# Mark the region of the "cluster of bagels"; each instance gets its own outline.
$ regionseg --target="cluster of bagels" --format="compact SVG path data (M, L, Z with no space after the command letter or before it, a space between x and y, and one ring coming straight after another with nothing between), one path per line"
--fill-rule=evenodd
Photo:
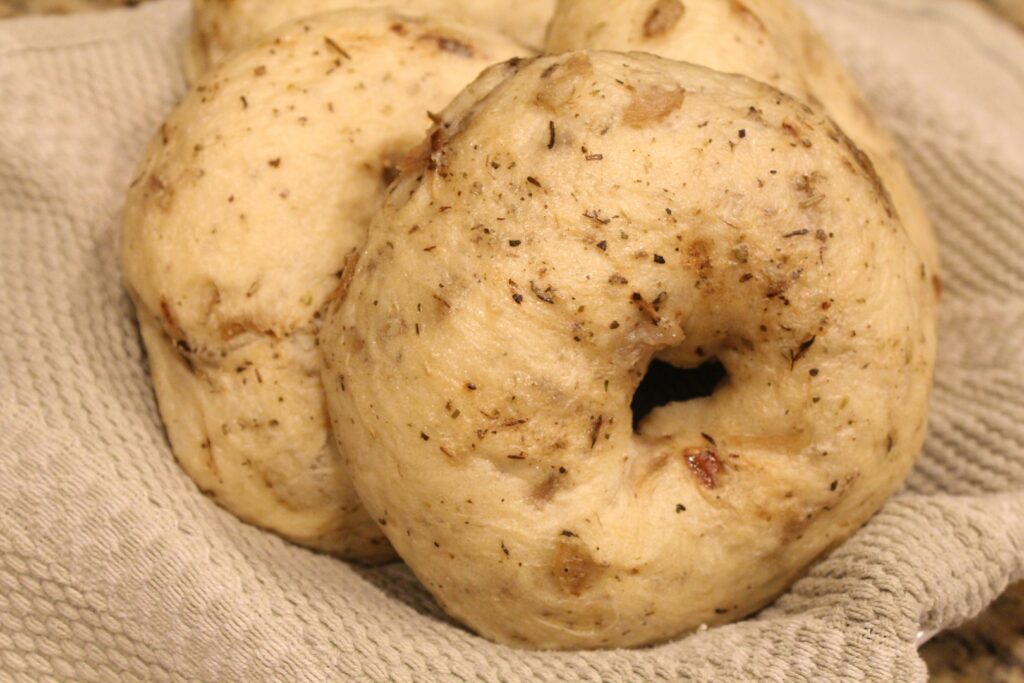
M162 415L175 456L200 489L240 518L313 549L362 563L403 559L448 614L488 639L519 647L574 649L640 646L753 614L866 521L901 484L923 442L934 359L938 264L931 226L891 140L807 19L787 0L524 0L513 6L492 0L197 0L186 62L192 87L158 130L129 190L122 231L122 268L137 314ZM685 370L718 361L727 375L708 396L666 403L636 422L630 400L654 360Z

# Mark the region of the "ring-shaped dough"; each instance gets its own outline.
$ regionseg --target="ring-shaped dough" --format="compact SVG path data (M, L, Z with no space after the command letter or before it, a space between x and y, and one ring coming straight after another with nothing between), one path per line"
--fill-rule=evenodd
M934 352L932 286L869 161L826 116L762 83L648 55L592 52L498 65L487 72L447 109L415 166L400 177L374 222L347 291L329 306L320 338L329 406L337 437L352 459L356 490L393 545L448 613L489 638L512 645L551 648L637 646L670 638L701 625L735 620L764 606L817 558L855 531L900 484L922 445ZM710 397L658 407L634 433L629 401L652 358L690 368L717 357L729 375Z

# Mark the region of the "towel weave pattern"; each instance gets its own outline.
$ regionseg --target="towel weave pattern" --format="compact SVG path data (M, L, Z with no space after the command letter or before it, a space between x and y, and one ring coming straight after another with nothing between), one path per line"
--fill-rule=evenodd
M18 681L480 680L923 681L927 674L915 648L918 632L942 629L975 614L1024 573L1024 147L1019 126L1024 106L1024 37L966 0L805 0L805 4L897 137L940 233L945 267L940 350L930 436L909 484L870 523L757 618L647 650L548 654L512 651L483 641L446 620L402 564L367 570L308 552L238 522L203 496L175 464L161 428L130 306L121 286L117 260L118 213L132 170L153 130L184 90L179 53L190 17L184 0L157 0L135 9L81 16L13 19L0 26L0 679Z

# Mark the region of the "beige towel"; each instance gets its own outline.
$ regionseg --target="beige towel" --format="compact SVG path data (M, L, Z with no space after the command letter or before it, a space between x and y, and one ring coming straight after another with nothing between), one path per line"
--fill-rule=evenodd
M179 56L189 16L185 0L161 0L138 8L85 16L0 21L0 680L180 680L184 681L483 680L918 681L927 675L916 651L918 634L947 627L979 611L1024 572L1024 37L967 0L809 0L805 3L898 136L939 228L946 268L941 347L931 433L924 456L908 485L872 522L757 618L647 650L557 654L519 652L490 644L448 622L401 564L368 571L302 550L238 522L203 496L175 464L161 429L129 303L120 286L116 253L118 213L126 185L149 136L184 88Z

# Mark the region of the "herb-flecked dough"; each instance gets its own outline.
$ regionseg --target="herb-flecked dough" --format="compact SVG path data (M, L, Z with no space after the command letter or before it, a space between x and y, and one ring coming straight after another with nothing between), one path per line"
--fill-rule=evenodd
M348 285L328 306L320 339L329 409L339 446L350 458L356 490L395 548L449 614L488 638L515 646L559 649L637 646L670 639L699 626L741 619L771 601L812 562L857 530L900 485L922 445L935 351L933 291L926 267L865 154L826 115L766 84L651 55L584 51L491 67L448 107L377 213ZM729 374L710 397L657 407L634 431L629 399L653 359L689 368L717 358Z
M555 54L572 49L637 50L705 66L722 72L737 73L774 86L804 102L822 108L857 145L877 172L878 180L892 198L894 208L921 257L937 295L941 289L938 254L934 231L918 194L891 137L873 113L857 87L806 15L790 0L561 0L548 31L546 51Z
M429 16L436 19L451 18L506 35L535 51L543 46L545 28L556 6L556 0L520 0L513 9L503 0L351 0L193 0L193 26L186 52L186 67L193 80L236 50L263 37L284 23L316 14L350 8L387 8L405 14Z
M427 112L439 110L486 66L521 51L512 40L452 21L417 18L382 10L350 10L310 18L283 28L233 56L199 80L158 131L130 189L123 222L122 257L125 278L136 307L162 415L177 459L199 487L241 518L313 548L370 562L394 555L353 491L344 458L331 439L320 380L316 335L322 305L350 276L351 257L404 158L430 124Z

